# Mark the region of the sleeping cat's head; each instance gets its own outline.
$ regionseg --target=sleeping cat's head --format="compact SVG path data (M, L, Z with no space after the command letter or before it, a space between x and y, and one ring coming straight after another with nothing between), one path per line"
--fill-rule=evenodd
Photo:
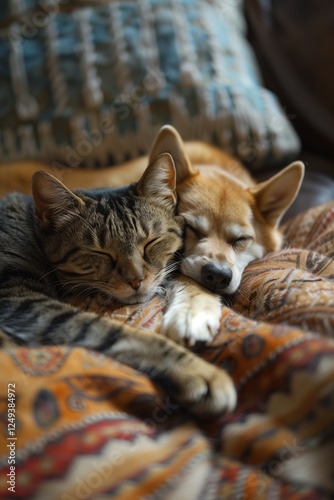
M36 228L47 259L55 270L59 282L68 291L81 296L97 291L128 304L142 302L154 295L168 271L168 264L174 254L182 245L183 219L175 214L176 197L175 192L176 175L172 157L167 153L162 153L149 165L138 184L122 189L115 190L111 189L73 192L66 188L59 180L44 172L36 172L33 177L33 197L36 210Z

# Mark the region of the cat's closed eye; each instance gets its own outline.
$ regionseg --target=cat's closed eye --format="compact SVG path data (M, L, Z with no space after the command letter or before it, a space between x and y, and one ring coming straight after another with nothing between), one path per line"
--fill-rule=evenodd
M154 238L150 240L145 244L144 249L144 256L147 256L150 252L153 247L160 241L161 241L161 238L157 237L159 238Z
M169 235L167 236L155 238L147 242L144 247L144 256L145 260L154 261L159 260L163 254L164 258L170 256L176 251L173 244L173 238Z
M101 250L98 251L96 250L93 252L97 254L106 260L108 260L110 264L112 269L115 267L116 263L116 261L110 253L105 252Z
M77 251L71 255L67 260L63 261L58 265L58 269L68 275L78 275L95 277L95 273L100 269L103 268L105 272L111 271L115 268L116 262L110 254L101 250L88 250L77 249Z

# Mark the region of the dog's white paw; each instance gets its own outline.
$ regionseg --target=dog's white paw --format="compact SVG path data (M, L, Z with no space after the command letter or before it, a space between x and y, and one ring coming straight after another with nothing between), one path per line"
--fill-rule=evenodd
M194 345L197 341L208 343L215 337L219 330L222 309L220 296L208 293L204 294L200 293L189 301L174 302L167 310L164 315L161 327L161 332L168 337L181 344L189 346Z

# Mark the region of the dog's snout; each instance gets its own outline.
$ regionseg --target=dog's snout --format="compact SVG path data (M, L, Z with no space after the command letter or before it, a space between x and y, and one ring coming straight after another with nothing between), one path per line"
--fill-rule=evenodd
M229 285L232 279L232 270L226 265L212 262L203 266L201 270L201 278L202 284L210 290L214 292L219 293L223 292L225 288Z

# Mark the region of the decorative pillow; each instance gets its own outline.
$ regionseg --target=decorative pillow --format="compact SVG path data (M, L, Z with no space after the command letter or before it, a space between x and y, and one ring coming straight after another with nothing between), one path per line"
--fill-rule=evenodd
M127 0L120 1L100 0L80 2L73 0L6 0L0 5L0 63L2 82L0 101L0 161L24 159L57 160L70 166L104 166L146 153L157 130L165 123L174 124L185 140L198 139L217 144L253 167L281 162L298 153L299 140L273 94L261 85L253 53L245 38L245 27L239 2L216 0Z

